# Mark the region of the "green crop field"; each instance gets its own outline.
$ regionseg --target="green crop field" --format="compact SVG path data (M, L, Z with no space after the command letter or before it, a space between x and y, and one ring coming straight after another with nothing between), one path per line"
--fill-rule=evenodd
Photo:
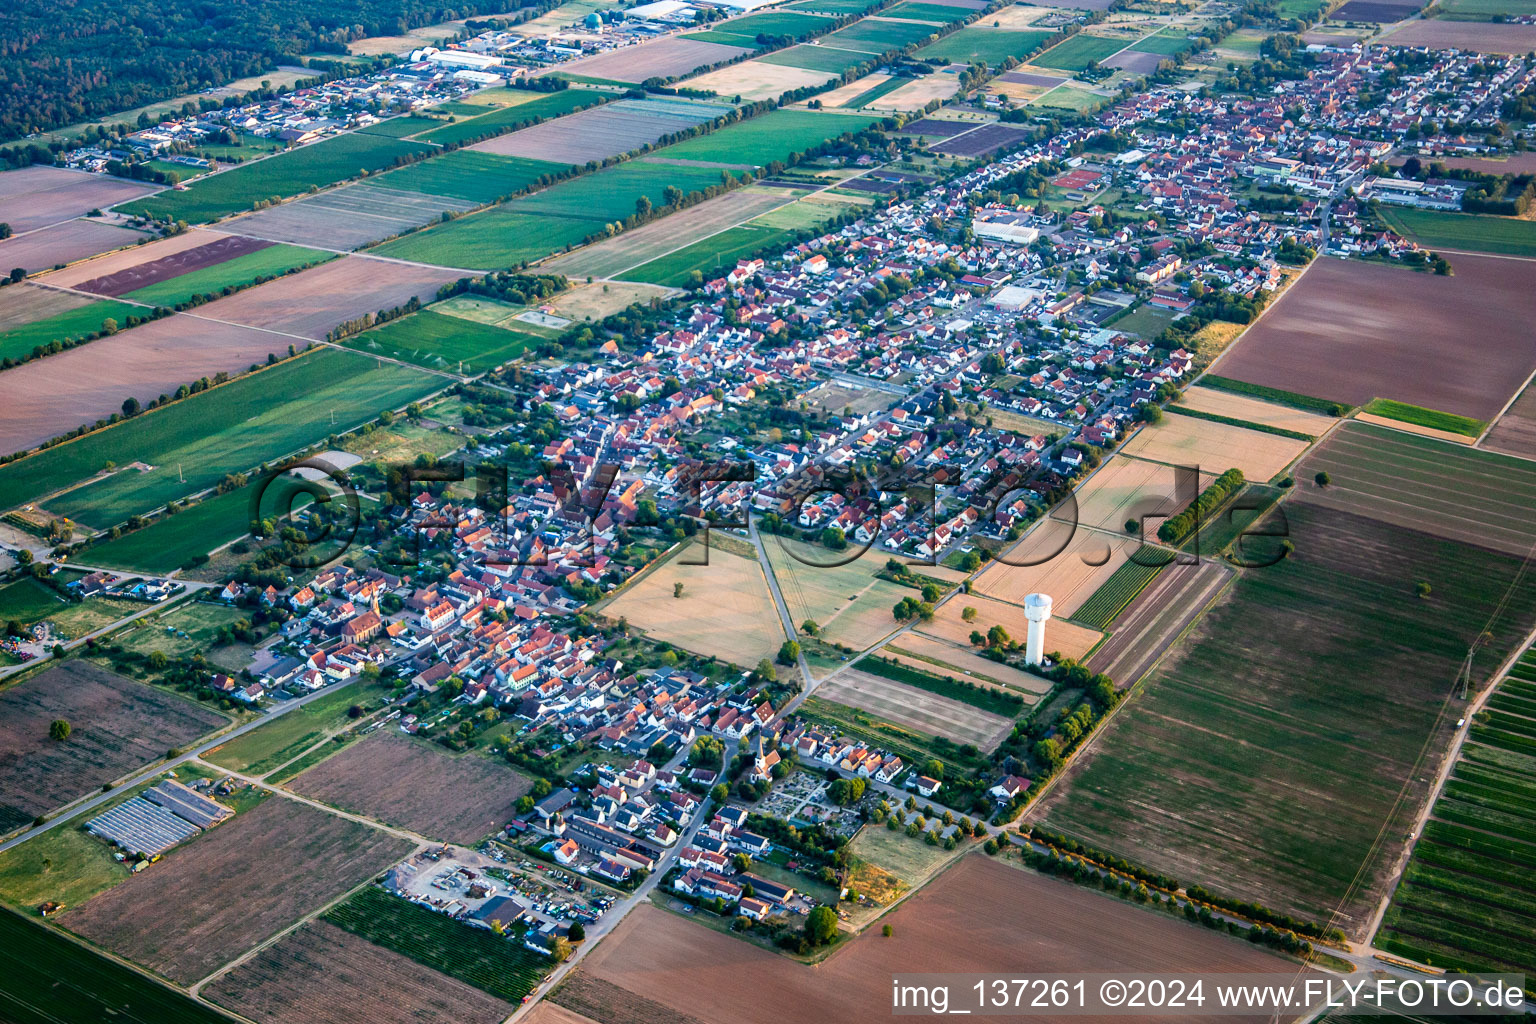
M895 6L884 9L881 13L880 17L931 22L944 24L965 19L976 12L970 9L939 4L922 2L922 0L908 0Z
M1031 61L1034 65L1073 72L1082 71L1092 64L1116 53L1127 46L1126 40L1095 36L1085 33L1079 33L1069 37Z
M682 38L757 49L765 44L757 42L760 36L771 39L789 38L797 41L813 37L825 31L835 23L834 19L818 15L791 11L773 11L749 16L722 23L712 29L686 35Z
M779 109L664 148L651 155L658 157L703 161L734 165L765 165L775 160L787 160L792 153L802 152L848 133L861 131L880 119L869 115L838 114L804 110Z
M398 138L404 138L426 130L441 126L443 122L439 119L412 115L407 115L388 119L377 124L360 129L361 133Z
M1402 208L1383 207L1380 212L1388 226L1409 240L1430 248L1446 248L1524 257L1536 257L1536 222L1509 217Z
M1162 570L1163 565L1144 565L1136 561L1128 560L1113 572L1097 590L1071 616L1072 620L1099 631L1105 631L1124 609Z
M832 46L812 45L801 45L766 54L756 59L763 63L837 74L871 59L871 55L865 52L840 49Z
M373 943L516 1005L553 966L550 958L527 949L515 936L500 937L493 931L471 927L432 910L369 886L325 913L324 919Z
M0 467L0 507L10 508L100 472L110 462L126 467L135 460L153 466L149 470L126 469L52 499L50 509L102 529L217 483L227 473L244 472L377 416L383 409L398 407L442 388L443 379L403 367L379 364L358 354L325 348L235 380Z
M902 48L930 37L938 30L934 26L916 22L866 20L851 24L825 37L826 44L847 49L863 50L875 54Z
M1536 13L1530 0L1443 0L1437 7L1437 16L1446 20L1477 21L1489 21L1498 16L1511 17Z
M1172 57L1190 49L1193 43L1185 33L1166 33L1159 32L1140 40L1131 47L1132 51L1151 53Z
M325 187L357 176L361 171L374 172L394 166L395 161L431 151L429 146L382 136L348 133L235 167L227 171L199 178L182 191L167 191L117 206L120 212L201 223L251 208L256 201L299 194L312 186Z
M369 708L376 706L378 699L388 693L388 686L359 681L328 690L325 695L272 719L261 726L211 751L203 759L225 768L260 776L270 772L298 756L323 739L327 733L339 731L351 721L348 712L354 704Z
M859 109L905 85L909 84L915 79L903 77L893 77L870 88L839 105L842 109Z
M565 217L531 214L503 205L389 241L370 250L380 255L445 266L487 270L512 268L545 257L582 241L602 228L601 222Z
M113 300L102 300L72 309L0 332L0 360L18 360L31 356L38 347L46 348L55 341L63 342L67 339L78 339L102 329L105 320L112 319L118 327L124 327L129 316L147 317L152 311L147 308Z
M1471 734L1419 840L1375 941L1383 949L1442 968L1536 973L1536 901L1528 882L1536 866L1536 804L1536 686L1520 677L1536 675L1536 654L1527 652L1488 702L1488 709L1475 717Z
M683 286L689 283L691 273L697 269L706 281L728 270L738 261L787 237L787 232L766 227L740 226L721 232L674 252L651 261L621 275L621 279L670 286Z
M0 1013L10 1024L97 1024L109 1020L124 1024L233 1024L233 1019L142 973L99 954L43 924L27 920L15 912L0 910Z
M498 106L476 116L469 117L420 133L417 141L447 145L456 145L513 131L539 120L560 116L617 98L616 94L607 94L585 89L568 89L552 93L536 94L536 98L506 106ZM525 96L527 91L514 91Z
M336 258L334 253L288 244L275 244L221 263L189 272L125 294L123 298L152 305L175 307L197 296L218 296L225 288L236 289L249 286L259 279L276 277L301 268L316 265Z
M1030 102L1030 106L1065 109L1080 113L1088 113L1109 102L1109 98L1090 91L1067 85L1061 85Z
M381 355L451 372L488 370L511 360L544 340L537 334L511 327L498 327L425 310L416 314L398 319L347 340L348 346L371 355Z
M1392 400L1377 398L1363 406L1363 412L1391 419L1476 438L1480 436L1487 423L1470 417L1442 412Z
M722 170L718 168L659 163L641 159L621 163L593 173L566 180L550 188L507 204L507 209L522 212L582 218L590 222L588 230L599 230L603 222L620 221L636 213L636 202L644 195L656 210L665 205L665 188L672 184L686 193L699 192L723 182ZM651 155L662 157L684 156L675 145L658 151ZM715 136L706 135L690 141L701 141Z
M1017 31L972 26L952 33L919 50L917 54L918 58L940 58L961 63L983 61L991 67L997 67L1010 57L1023 61L1055 34L1049 31L1027 30Z
M1198 380L1201 385L1309 411L1334 416L1344 415L1351 408L1348 404L1254 384L1208 373Z
M477 203L489 203L521 191L533 185L547 182L568 169L565 164L466 150L457 150L374 178L374 184L384 187L450 197Z
M1270 566L1245 570L1107 727L1090 761L1075 768L1042 808L1047 826L1216 891L1319 921L1339 907L1338 926L1358 938L1378 901L1428 777L1415 768L1423 748L1443 749L1456 716L1442 717L1445 700L1471 639L1487 627L1492 639L1479 656L1480 666L1495 666L1536 621L1536 580L1517 577L1518 558L1368 517L1295 495L1283 505L1293 551ZM1459 462L1436 463L1426 448L1426 472L1438 470L1442 482L1461 479ZM1431 599L1416 596L1419 581L1432 583ZM1411 511L1434 497L1408 498ZM1492 615L1507 589L1509 603ZM1478 516L1475 503L1462 514Z
M879 0L800 0L800 2L789 4L783 9L794 11L806 11L837 16L843 16L862 13L876 6Z

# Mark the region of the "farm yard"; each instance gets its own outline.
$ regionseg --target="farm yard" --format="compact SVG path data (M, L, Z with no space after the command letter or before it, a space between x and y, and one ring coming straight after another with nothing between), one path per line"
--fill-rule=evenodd
M1473 721L1468 740L1421 836L1374 942L1380 948L1444 968L1529 973L1536 969L1536 909L1525 881L1536 864L1536 844L1529 825L1536 797L1536 654L1526 653Z
M180 497L215 485L226 473L244 472L376 416L385 408L397 408L440 389L442 379L397 366L378 366L363 355L326 349L304 355L0 467L0 507L9 508L71 484L90 482L49 502L50 509L89 525L106 527ZM126 467L94 481L109 462ZM56 363L72 352L36 364ZM138 460L150 468L125 468ZM12 377L29 367L7 372Z
M182 191L166 191L154 196L119 204L119 213L200 223L250 209L257 200L294 196L312 186L323 187L354 177L361 171L376 172L431 152L431 148L419 143L351 132L195 179Z
M488 326L427 309L347 339L348 346L366 354L383 356L450 372L487 370L508 362L544 340L541 336L516 329L515 322L502 326Z
M1536 620L1536 583L1515 585L1502 615L1489 621L1490 598L1516 583L1517 563L1504 554L1315 503L1309 491L1283 504L1293 551L1273 565L1245 571L1145 683L1145 688L1106 728L1106 733L1032 813L1054 830L1127 856L1149 867L1313 920L1329 920L1356 937L1363 930L1406 834L1404 824L1430 781L1434 760L1418 763L1421 751L1443 749L1455 714L1446 715L1445 700L1471 639L1487 626L1493 639L1478 660L1485 673ZM1429 598L1415 595L1418 582L1431 584Z
M282 797L272 797L164 858L154 869L137 875L66 914L62 921L71 931L183 984L189 985L410 853L413 845L385 833Z
M0 833L28 823L35 817L70 802L138 768L163 758L167 749L180 746L229 723L225 717L170 692L142 684L83 661L72 660L0 692ZM49 739L50 722L65 719L74 727L64 742Z
M1216 477L1232 467L1241 470L1247 479L1263 481L1278 475L1308 447L1309 442L1229 424L1188 416L1170 415L1155 425L1143 425L1121 448L1124 455L1174 466L1193 466Z
M625 99L589 109L476 144L471 151L570 165L617 157L676 133L705 124L730 111L729 106L665 98Z
M678 549L634 578L617 596L597 608L605 618L615 621L623 618L655 640L665 641L690 651L749 668L763 658L773 659L785 637L761 566L756 559L732 553L717 543L710 546L707 565L689 565L688 561L702 561L705 553L697 540ZM682 597L674 598L674 585L683 584Z
M1536 279L1532 264L1514 260L1457 255L1454 276L1445 277L1357 261L1318 260L1212 368L1223 376L1358 406L1378 396L1484 420L1493 417L1536 366L1536 350L1525 341L1526 305L1517 297L1529 293Z
M29 272L58 267L137 243L151 237L141 232L97 221L83 219L70 221L0 241L0 264L8 268L20 267Z
M300 774L287 785L295 792L431 837L469 845L502 828L515 815L515 801L532 787L530 781L511 767L480 757L454 756L437 747L382 730Z
M514 1006L323 920L310 922L210 984L205 993L212 1001L260 1024L340 1024L437 1022L441 1024L496 1024L512 1014ZM473 934L481 934L431 911L421 910L454 928ZM504 940L492 939L511 948L521 948Z
M946 737L959 744L974 744L984 750L992 750L1012 729L1012 719L857 668L842 671L816 691L818 698L839 703L866 712L875 717L921 733Z
M786 1019L805 1021L866 1020L889 1009L891 973L1007 971L1025 955L1034 971L1294 971L1294 966L1254 946L1068 883L1022 871L996 860L968 855L882 920L893 925L890 939L871 930L851 941L848 948L813 969L654 907L642 906L623 920L552 996L554 1003L597 1021L683 1019L708 1024L777 1024ZM1030 914L999 914L997 907L1028 906ZM562 1020L535 1012L529 1020L542 1024ZM1267 1015L1245 1018L1257 1024Z
M0 179L0 222L8 223L17 235L80 217L95 208L103 208L157 191L157 187L146 183L40 164L4 172Z
M276 241L350 250L408 231L440 218L444 212L464 212L475 207L474 201L402 190L385 184L386 174L378 178L318 193L231 220L224 226L251 236ZM413 172L419 165L410 165L401 172Z

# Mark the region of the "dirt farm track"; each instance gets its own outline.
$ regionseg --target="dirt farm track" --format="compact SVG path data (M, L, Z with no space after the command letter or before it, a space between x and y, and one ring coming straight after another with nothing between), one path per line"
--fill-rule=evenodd
M1239 972L1294 971L1295 967L1248 944L1065 882L1039 876L976 854L967 856L886 918L894 930L890 939L871 929L817 967L807 967L652 906L642 906L619 925L553 997L558 1004L604 1024L639 1024L643 1021L692 1020L710 1024L835 1024L883 1019L890 1014L890 979L893 972L1086 971L1114 970ZM528 1020L546 1024L570 1019L540 1009ZM1098 1018L1059 1018L1079 1022Z

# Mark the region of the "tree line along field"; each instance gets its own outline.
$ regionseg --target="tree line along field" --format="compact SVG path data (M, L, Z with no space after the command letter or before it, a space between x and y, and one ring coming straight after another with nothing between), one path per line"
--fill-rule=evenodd
M0 909L0 1011L11 1024L98 1024L105 1019L127 1024L233 1024L232 1018L99 953L45 925L30 921L12 910Z
M1049 828L1117 852L1180 879L1293 914L1332 923L1357 936L1378 899L1416 801L1430 783L1430 769L1418 763L1422 749L1443 746L1450 731L1444 705L1469 643L1487 626L1493 638L1482 657L1496 662L1536 620L1536 582L1516 576L1517 563L1507 555L1293 497L1282 505L1294 551L1271 567L1247 569L1109 725L1096 744L1036 811ZM1509 587L1509 600L1495 621L1489 615ZM1432 585L1430 598L1416 596L1419 581Z
M102 330L106 321L110 319L119 327L125 326L129 316L147 317L152 311L149 307L116 300L98 300L27 323L0 330L0 361L26 359L40 346L46 348L55 342L77 339Z
M1419 839L1374 943L1380 948L1443 968L1536 973L1536 898L1528 881L1536 867L1536 690L1536 654L1527 651L1474 719L1457 763Z
M450 372L477 372L493 368L514 359L544 340L539 335L509 326L494 326L443 314L427 309L350 338L346 345L371 355L380 355Z
M118 206L119 213L200 223L249 209L256 201L295 195L313 187L325 187L358 175L360 171L375 172L392 167L400 158L412 158L433 151L427 144L350 132L199 178L182 190L165 192Z
M312 352L0 466L0 507L9 508L97 475L110 463L124 468L50 501L53 510L87 525L105 528L178 498L216 485L225 474L245 472L396 407L426 396L441 387L441 379L396 365L378 365L363 355L328 349ZM135 461L152 466L147 470L126 468Z
M274 244L221 263L188 272L123 294L124 299L152 306L176 307L196 297L207 295L216 296L226 288L242 288L263 279L279 276L334 259L337 254L295 245Z

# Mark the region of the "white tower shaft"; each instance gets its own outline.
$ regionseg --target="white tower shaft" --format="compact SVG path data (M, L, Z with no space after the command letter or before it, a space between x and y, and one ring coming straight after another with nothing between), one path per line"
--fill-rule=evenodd
M1026 665L1037 666L1041 664L1044 656L1044 646L1045 624L1051 618L1052 600L1048 594L1036 593L1027 596L1025 600L1025 613L1028 623L1026 650Z

